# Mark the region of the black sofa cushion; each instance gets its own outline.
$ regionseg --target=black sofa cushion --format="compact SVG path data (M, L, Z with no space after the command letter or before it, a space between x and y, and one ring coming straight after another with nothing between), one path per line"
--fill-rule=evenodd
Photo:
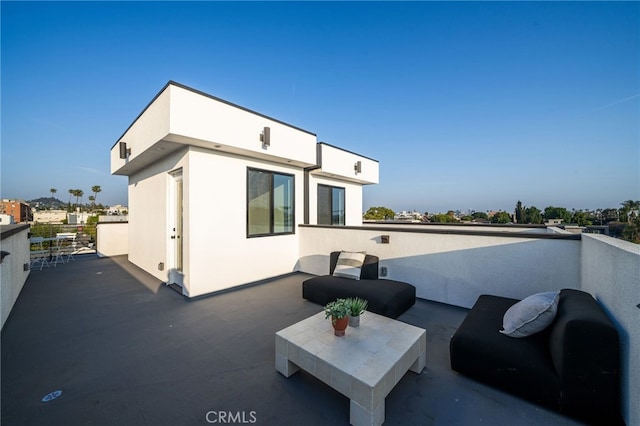
M554 407L559 405L562 388L560 380L555 373L548 351L548 329L528 337L516 339L500 333L503 323L503 316L508 309L519 300L487 295L482 295L478 299L453 337L450 342L450 360L452 369L480 381L502 389L519 396L546 406Z
M407 283L383 279L379 280L373 280L365 279L355 280L327 275L312 278L303 282L303 298L320 305L324 305L339 298L360 297L369 301L367 310L391 318L396 318L415 304L415 287Z
M478 299L450 341L450 360L452 369L477 380L540 404L590 424L623 425L620 413L620 350L617 330L597 301L589 294L578 290L564 289L560 293L558 308L555 319L549 327L541 332L524 338L514 339L499 333L504 313L519 300L495 296L482 295Z
M562 403L562 411L569 413L580 413L591 422L603 424L617 424L620 419L620 353L618 332L605 312L590 294L577 290L565 289L561 291L558 311L549 336L549 349L555 370L563 382L565 391Z

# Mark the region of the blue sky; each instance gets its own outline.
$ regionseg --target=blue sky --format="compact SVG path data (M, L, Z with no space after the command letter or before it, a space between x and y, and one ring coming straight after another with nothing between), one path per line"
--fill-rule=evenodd
M79 188L88 196L92 185L101 185L98 202L126 205L126 178L109 174L109 151L116 140L169 79L316 133L319 140L380 160L380 184L364 188L364 208L382 205L396 210L445 211L451 209L512 210L517 201L542 209L549 205L580 209L618 207L624 200L640 198L640 2L506 2L356 2L286 3L200 2L1 2L1 197L30 199L50 195L49 188L58 188L57 197L67 202L69 189Z

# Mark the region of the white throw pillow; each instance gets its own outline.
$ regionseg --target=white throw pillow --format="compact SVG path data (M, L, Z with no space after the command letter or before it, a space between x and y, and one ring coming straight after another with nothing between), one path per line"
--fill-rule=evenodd
M552 323L556 315L559 298L559 291L554 291L535 294L528 297L515 304L508 309L504 315L503 320L503 330L499 331L508 336L517 338L526 337L539 332L543 330Z
M333 276L358 280L360 279L361 268L364 262L366 254L365 252L350 252L342 251L339 256L334 271Z

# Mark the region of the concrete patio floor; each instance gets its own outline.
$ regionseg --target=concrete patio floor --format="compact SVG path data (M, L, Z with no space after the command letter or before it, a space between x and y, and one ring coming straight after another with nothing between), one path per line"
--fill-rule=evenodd
M307 373L300 372L287 379L275 371L274 333L323 309L301 298L301 284L309 275L294 274L251 287L192 301L186 299L127 261L126 257L104 258L86 254L65 265L32 271L1 334L1 425L198 425L222 420L263 425L346 425L349 421L349 400ZM427 367L419 376L409 371L386 399L386 424L392 425L576 425L580 423L468 379L449 369L449 340L468 312L464 309L419 299L416 305L398 319L427 330ZM43 396L60 389L63 395L48 402L42 402Z

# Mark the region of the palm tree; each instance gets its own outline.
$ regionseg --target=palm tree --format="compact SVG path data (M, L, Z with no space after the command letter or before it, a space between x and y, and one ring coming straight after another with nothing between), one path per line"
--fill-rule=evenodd
M76 208L78 207L79 199L83 194L83 191L79 189L74 189L72 193L76 198L75 206Z
M50 190L52 197L53 198L54 198L54 194L58 191L57 190L56 188L51 188ZM52 203L49 208L51 209L53 204L53 200L52 199Z
M91 203L91 210L92 212L95 208L95 196L91 195L87 197Z
M628 200L621 203L622 207L620 210L621 215L625 217L627 222L631 222L633 217L637 217L637 210L640 209L640 201Z
M82 190L78 189L79 190L75 190L77 191L77 195L80 199L80 211L82 207L82 198L84 194L84 192Z
M69 198L67 210L70 211L71 211L71 202L70 204L71 196L76 194L74 189L69 189L68 191L70 195L69 194Z
M100 191L101 193L101 186L99 185L95 185L93 186L92 186L91 190L94 194L94 206L95 204L95 200L97 197L97 195Z

